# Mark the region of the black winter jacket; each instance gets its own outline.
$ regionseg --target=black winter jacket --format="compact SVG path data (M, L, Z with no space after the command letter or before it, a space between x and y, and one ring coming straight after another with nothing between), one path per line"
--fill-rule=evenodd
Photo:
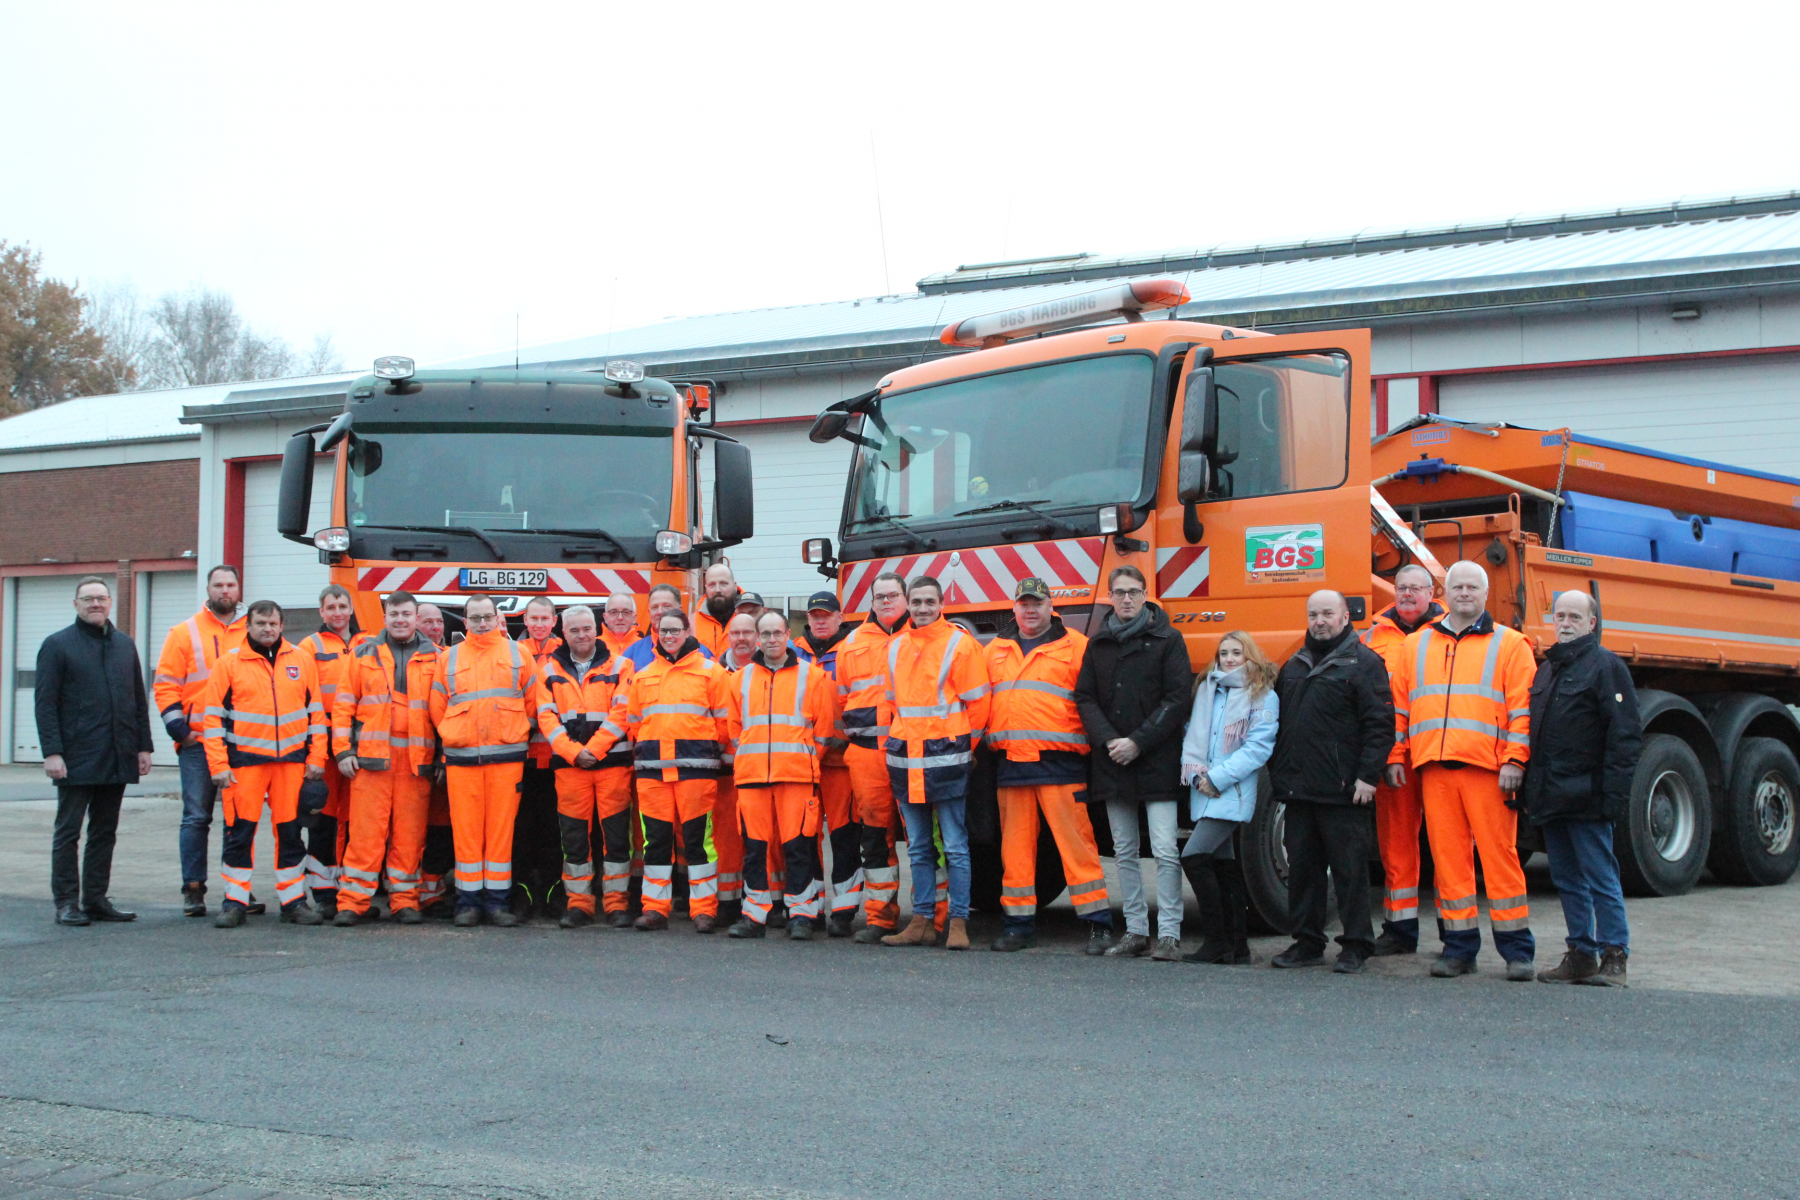
M1268 765L1275 800L1341 804L1352 803L1355 782L1379 783L1395 738L1391 686L1383 657L1361 642L1351 626L1316 661L1313 651L1305 645L1283 665L1275 684L1280 710L1276 745Z
M1090 798L1095 801L1155 802L1180 800L1188 791L1179 781L1181 738L1192 703L1193 671L1185 642L1158 605L1145 605L1151 616L1146 627L1123 644L1102 626L1090 639L1077 679L1074 697L1092 749ZM1105 748L1108 742L1119 737L1129 737L1141 750L1137 759L1123 767L1112 761Z
M153 750L143 669L134 642L108 622L103 628L79 621L45 639L38 653L35 682L35 706L40 748L45 756L61 754L69 771L64 785L130 784L139 782L136 754Z
M1634 685L1623 662L1592 634L1550 647L1533 681L1530 703L1530 757L1522 790L1525 813L1535 825L1561 819L1616 820L1625 812L1641 747L1641 723Z

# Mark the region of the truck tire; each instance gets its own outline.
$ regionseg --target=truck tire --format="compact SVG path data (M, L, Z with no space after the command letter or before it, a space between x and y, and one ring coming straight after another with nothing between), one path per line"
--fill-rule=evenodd
M1627 810L1615 823L1615 849L1625 893L1638 896L1668 896L1690 891L1705 865L1710 841L1712 808L1706 774L1697 755L1685 741L1671 734L1652 734L1646 737L1633 782Z
M1283 839L1284 804L1272 801L1266 771L1259 774L1259 799L1254 815L1239 831L1237 852L1240 857L1250 903L1250 915L1253 931L1265 934L1286 934L1291 932L1287 887L1288 867Z
M1744 738L1738 745L1709 859L1715 874L1724 881L1749 886L1772 886L1787 882L1800 864L1800 838L1797 834L1797 805L1800 801L1800 763L1786 744L1774 738Z
M1004 915L1000 904L1004 870L1000 844L971 844L971 910L987 914ZM1057 899L1066 888L1062 860L1047 825L1040 825L1036 873L1037 904L1040 912Z

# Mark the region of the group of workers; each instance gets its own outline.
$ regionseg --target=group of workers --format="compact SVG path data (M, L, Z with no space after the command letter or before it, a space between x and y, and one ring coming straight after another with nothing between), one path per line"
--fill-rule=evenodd
M335 584L321 594L319 631L290 643L279 604L257 600L243 612L236 568L209 572L207 606L168 634L154 678L154 704L179 748L184 800L181 845L184 911L206 915L206 841L216 794L223 820L221 928L264 910L251 891L254 834L266 804L275 832L275 896L283 922L353 926L374 916L381 888L396 922L515 925L539 909L563 924L667 929L680 865L694 931L760 939L770 926L896 946L968 948L971 876L966 803L977 750L985 741L995 765L1003 870L999 951L1034 945L1039 828L1051 833L1092 954L1178 957L1183 874L1196 891L1205 943L1186 962L1247 962L1245 885L1231 836L1256 810L1256 772L1266 764L1275 798L1285 803L1295 944L1272 961L1279 968L1322 962L1326 875L1334 876L1344 928L1338 970L1417 948L1421 824L1431 840L1442 951L1432 974L1465 974L1478 953L1476 855L1480 856L1494 941L1513 978L1530 978L1534 949L1514 831L1523 798L1537 805L1571 922L1571 956L1549 981L1584 981L1600 971L1603 949L1623 982L1624 924L1616 877L1592 879L1637 747L1629 678L1592 642L1597 608L1587 596L1558 597L1556 621L1565 646L1539 668L1525 639L1485 613L1487 575L1473 562L1451 567L1440 607L1430 574L1408 566L1395 579L1395 601L1359 639L1339 593L1310 597L1306 644L1277 672L1246 632L1227 633L1197 687L1184 645L1133 566L1111 572L1109 608L1091 638L1065 626L1042 579L1018 581L1010 620L988 644L945 616L938 580L884 573L872 580L868 619L848 626L833 592L814 594L800 638L720 563L705 571L705 594L691 616L674 586L652 588L643 632L633 595L558 610L546 596L530 600L516 641L491 596L468 597L457 641L439 608L400 591L385 596L379 632L355 631L351 595ZM1535 712L1558 705L1556 766L1592 776L1585 797L1548 767L1527 782ZM1126 930L1118 939L1087 801L1104 802L1117 852ZM1141 817L1158 863L1159 936L1151 943L1137 852ZM113 639L99 579L77 587L78 631ZM1385 873L1384 932L1371 936L1366 823ZM146 771L148 731L119 731L119 773ZM1569 681L1590 677L1618 703L1586 713ZM898 841L910 859L913 913L900 927ZM130 919L84 890L82 908L96 919ZM1195 832L1178 854L1174 832L1184 800Z

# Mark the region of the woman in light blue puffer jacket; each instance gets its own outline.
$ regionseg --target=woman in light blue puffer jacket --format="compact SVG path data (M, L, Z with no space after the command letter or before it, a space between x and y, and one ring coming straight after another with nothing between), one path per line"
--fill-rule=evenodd
M1251 958L1247 940L1248 900L1241 865L1235 857L1234 836L1239 825L1253 818L1257 802L1259 773L1274 749L1280 708L1273 686L1277 670L1248 633L1233 630L1222 638L1212 667L1199 684L1182 748L1182 781L1190 787L1190 815L1196 825L1181 855L1182 868L1195 892L1203 943L1197 951L1181 957L1189 963L1249 963Z

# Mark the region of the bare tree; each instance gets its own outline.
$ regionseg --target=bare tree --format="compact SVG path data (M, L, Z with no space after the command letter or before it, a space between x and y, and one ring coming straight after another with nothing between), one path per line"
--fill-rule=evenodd
M341 356L334 347L331 334L319 334L315 336L311 351L302 357L301 372L307 375L319 375L343 372L346 368Z
M123 392L147 384L152 353L157 343L157 333L139 293L127 282L91 288L87 298L87 312L90 323L104 340L108 354L105 362L109 367L106 391Z
M41 276L41 256L27 246L0 244L0 417L46 406L76 396L103 393L114 380L132 380L129 366L112 359L103 337L88 320L87 304L74 285Z

